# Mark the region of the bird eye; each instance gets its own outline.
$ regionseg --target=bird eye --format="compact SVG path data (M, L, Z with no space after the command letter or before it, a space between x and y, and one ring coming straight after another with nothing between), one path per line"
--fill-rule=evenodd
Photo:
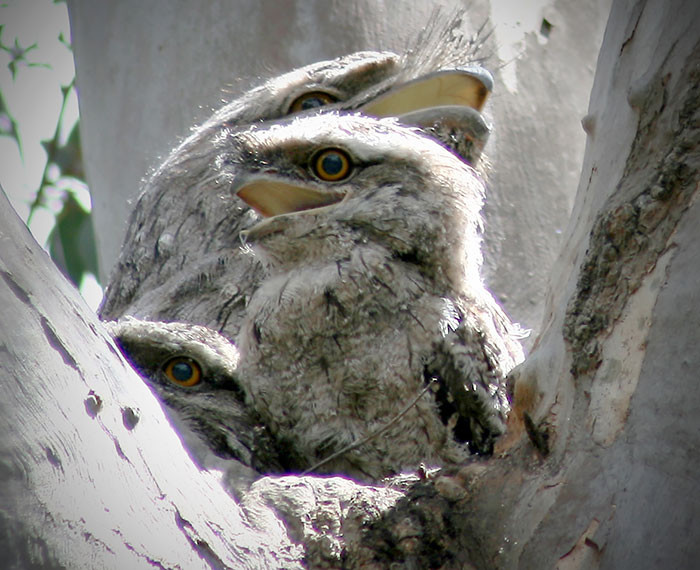
M349 157L344 151L337 149L329 149L321 152L313 159L313 170L315 175L322 180L332 182L343 180L351 174L352 170L352 164Z
M167 378L173 383L183 387L190 387L199 383L201 379L201 368L197 362L189 358L183 357L177 357L170 360L163 366L163 370Z
M290 106L288 113L293 113L321 107L337 101L337 98L329 94L319 91L312 91L304 94L295 99Z

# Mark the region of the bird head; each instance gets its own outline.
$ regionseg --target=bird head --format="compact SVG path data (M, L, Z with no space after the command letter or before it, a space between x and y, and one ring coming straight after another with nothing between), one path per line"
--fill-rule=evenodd
M232 279L228 270L238 253L239 233L258 221L241 200L231 199L222 185L216 158L221 152L220 138L228 138L231 133L293 116L307 116L324 110L362 113L375 116L398 116L405 123L417 125L472 164L477 162L490 129L480 112L492 86L490 75L481 68L468 62L476 62L479 43L459 33L460 19L436 18L416 40L413 48L400 55L388 52L360 52L332 60L315 63L279 76L247 92L220 108L175 148L157 170L152 173L133 210L120 258L111 276L99 314L110 320L126 314L142 315L222 326L225 321L235 331L245 300L257 286L256 264L236 261L236 272L246 280ZM223 297L227 298L225 311L211 312L203 298L211 299L211 303L220 307ZM222 286L217 277L225 272L226 285Z
M467 16L462 9L448 15L437 9L419 33L400 54L387 51L361 51L331 60L313 63L273 78L244 94L215 113L201 129L221 125L238 126L273 120L326 107L331 110L360 112L373 117L397 117L404 123L418 126L456 152L472 165L477 163L490 132L490 126L481 114L484 105L493 88L493 77L481 64L490 57L485 44L491 35L483 25L473 34L466 33L464 23ZM468 122L463 111L459 113L459 121L454 120L454 106L472 108Z
M184 323L151 322L127 317L119 321L106 323L110 331L129 360L147 381L150 386L169 407L177 411L177 418L183 421L208 442L210 447L223 457L239 457L244 454L235 436L237 426L245 423L244 396L242 389L235 376L235 371L239 356L236 347L223 336L208 328Z
M215 113L205 125L231 127L275 120L288 116L315 113L322 107L331 111L348 110L379 118L396 117L403 123L418 126L457 152L471 164L477 162L490 131L490 127L481 112L493 87L493 79L490 73L478 64L456 65L449 61L439 63L431 60L432 68L423 63L411 68L411 62L416 63L416 55L411 53L400 56L389 52L364 51L303 67L269 80L264 84L245 93L242 97Z
M226 337L209 328L188 323L151 321L126 317L104 323L124 354L166 406L166 410L192 457L201 465L212 465L246 477L252 476L249 470L263 467L269 471L281 471L294 468L296 459L275 441L247 403L245 391L236 372L239 361L239 350ZM212 461L211 453L225 462Z
M357 114L323 113L280 122L264 128L254 128L222 138L219 168L234 192L265 218L242 235L273 270L285 270L300 263L308 264L345 256L354 245L370 242L383 248L395 257L413 261L437 274L478 272L480 261L479 249L480 213L484 188L476 172L447 149L415 129L404 127L393 120L379 120ZM475 244L466 256L465 243Z

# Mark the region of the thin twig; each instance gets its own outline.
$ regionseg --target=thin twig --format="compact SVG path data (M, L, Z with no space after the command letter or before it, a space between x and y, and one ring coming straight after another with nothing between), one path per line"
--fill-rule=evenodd
M314 465L301 474L306 475L316 470L321 466L354 449L366 443L379 435L388 429L410 410L437 380L433 378L407 406L386 424L377 430L362 439L351 444L327 457Z
M75 85L75 76L68 84L62 87L62 102L55 129L52 139L49 140L46 149L47 157L42 174L40 184L36 194L30 206L26 224L29 225L38 207L44 203L45 189L52 184L48 178L49 170L55 159L59 146L59 140L63 123L64 116L70 94Z

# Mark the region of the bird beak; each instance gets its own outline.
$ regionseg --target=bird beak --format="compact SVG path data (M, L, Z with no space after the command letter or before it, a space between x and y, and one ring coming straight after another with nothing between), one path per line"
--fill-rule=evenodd
M264 239L277 234L282 234L288 230L290 217L295 216L298 212L310 210L317 212L326 207L342 200L343 196L337 194L338 198L330 202L324 202L317 205L285 211L275 202L273 206L278 213L267 216L267 215L254 206L252 202L245 201L259 213L267 217L246 230L241 231L239 235L243 244L245 245L257 243ZM289 185L279 185L286 186L291 189L299 189L301 188ZM267 186L262 191L263 193L267 192Z
M361 107L363 113L378 117L393 116L404 124L417 126L429 132L444 144L459 154L470 164L476 164L489 137L490 127L480 113L493 87L493 79L490 73L478 65L466 68L442 70L399 85L376 97Z
M361 111L365 114L378 117L400 116L424 109L443 106L465 106L481 111L493 87L493 78L488 71L478 66L445 70L432 73L394 87L361 107Z
M259 176L247 174L234 181L232 191L263 217L269 217L327 206L342 201L344 193L323 190L286 183L264 175Z
M471 108L454 105L444 105L446 106L433 107L414 111L401 115L397 118L404 124L417 126L421 128L438 132L457 133L465 138L470 144L469 156L464 156L472 164L480 157L490 134L491 127L477 110Z
M277 233L281 233L285 230L283 221L281 226L279 218L271 217L273 218L267 218L259 222L248 229L240 232L239 235L241 242L245 245L253 244Z

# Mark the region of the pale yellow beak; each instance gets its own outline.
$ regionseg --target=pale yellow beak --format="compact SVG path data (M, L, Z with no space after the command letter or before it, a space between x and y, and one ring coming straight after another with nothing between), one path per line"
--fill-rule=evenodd
M483 107L493 86L493 80L488 71L476 66L472 68L442 70L399 85L373 99L359 109L365 114L377 117L396 117L406 123L427 127L437 124L443 124L447 127L453 126L467 137L483 144L488 136L489 129L479 112ZM329 187L324 189L299 186L281 181L273 176L248 178L244 176L234 184L233 191L260 215L267 218L326 206L337 203L344 198L343 194Z
M265 217L270 217L288 213L317 208L336 203L343 199L344 194L327 190L322 190L294 185L271 179L261 178L243 182L234 192L259 214Z
M462 69L442 70L405 83L397 86L367 103L360 109L364 114L380 117L399 116L428 108L444 106L459 106L470 107L478 111L482 109L491 91L493 84L493 80L489 72L479 67Z

